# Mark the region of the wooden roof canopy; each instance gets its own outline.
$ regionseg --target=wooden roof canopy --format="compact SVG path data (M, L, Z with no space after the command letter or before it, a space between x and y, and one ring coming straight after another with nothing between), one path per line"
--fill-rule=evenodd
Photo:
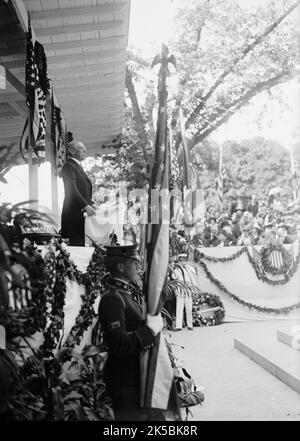
M107 149L103 149L101 145L109 143L122 131L125 81L130 5L130 0L8 0L0 0L0 64L6 75L6 88L0 87L0 145L8 145L14 142L18 148L27 113L25 98L25 73L27 12L30 13L32 28L39 42L43 44L47 58L49 77L52 81L56 97L69 131L86 145L89 154L98 154L107 153Z

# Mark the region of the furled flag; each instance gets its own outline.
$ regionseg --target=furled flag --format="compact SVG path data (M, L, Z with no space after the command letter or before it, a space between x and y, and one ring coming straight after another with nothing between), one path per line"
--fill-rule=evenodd
M54 149L56 172L58 176L61 176L61 171L64 164L66 160L67 129L62 115L61 110L57 102L56 97L52 87L51 96L51 138L53 149Z
M177 154L175 146L173 142L173 133L171 121L169 119L168 124L168 130L170 150L170 175L169 179L170 199L170 219L173 224L181 224L182 200L182 195L179 186L180 171L179 166Z
M179 119L181 135L182 139L183 153L184 175L184 184L183 184L186 189L190 189L191 188L190 175L190 171L189 166L191 161L190 160L190 153L188 147L188 145L185 133L185 123L182 109L180 106L179 113Z
M184 216L183 220L186 228L195 226L195 222L204 216L204 197L203 192L200 188L200 181L198 173L195 167L192 165L191 156L185 132L185 123L182 109L180 107L179 112L179 119L183 150L184 175L183 186L183 198Z
M149 214L146 235L146 244L144 264L145 268L144 290L146 303L145 308L147 313L154 315L160 312L164 302L164 288L166 282L169 258L169 221L170 217L168 191L170 158L167 131L167 101L166 78L168 74L168 62L173 61L173 57L168 57L168 48L163 44L161 55L156 57L152 65L161 63L158 81L158 99L159 103L155 149L155 159L152 171L149 199ZM174 374L163 333L159 333L156 337L156 345L141 355L141 406L149 408L156 408L166 410L171 410L175 413L179 413L178 400L174 380ZM166 198L164 203L159 196L164 194Z
M216 186L218 201L221 207L223 207L224 184L224 182L226 175L225 169L223 163L223 150L221 145L220 147L219 166L219 172L218 177L216 182Z
M47 95L50 89L50 84L47 72L47 61L43 46L37 41L33 41L30 18L28 13L27 53L25 86L26 94L26 103L29 109L29 114L25 123L20 143L21 152L25 160L28 161L29 149L32 149L32 162L38 164L44 161L45 157L46 114L45 108Z

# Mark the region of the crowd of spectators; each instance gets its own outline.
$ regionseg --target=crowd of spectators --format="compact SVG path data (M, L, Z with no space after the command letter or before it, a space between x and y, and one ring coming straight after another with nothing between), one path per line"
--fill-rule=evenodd
M258 201L255 195L251 197L237 197L232 200L227 210L219 211L208 209L206 219L194 227L188 234L186 229L173 230L175 241L178 245L182 243L182 252L184 252L186 242L192 243L198 247L246 246L253 245L267 245L271 242L275 242L283 244L291 244L296 240L300 239L300 205L295 205L291 203L285 205L279 192L271 195L266 203Z

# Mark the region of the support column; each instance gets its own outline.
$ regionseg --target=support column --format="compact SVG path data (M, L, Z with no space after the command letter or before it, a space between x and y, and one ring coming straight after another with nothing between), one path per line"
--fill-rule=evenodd
M32 163L32 150L33 149L29 148L29 160L28 164L29 180L29 208L33 209L37 209L38 202L37 202L39 198L38 195L38 167L37 165Z
M52 214L54 218L56 224L56 228L58 232L60 228L59 210L58 199L58 182L56 168L56 161L53 143L50 140L50 152L51 174L51 192L52 210Z

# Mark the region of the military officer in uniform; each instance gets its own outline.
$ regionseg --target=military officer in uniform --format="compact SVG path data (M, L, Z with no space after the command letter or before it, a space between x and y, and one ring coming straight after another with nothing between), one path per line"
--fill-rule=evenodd
M104 339L108 349L108 357L104 370L104 378L108 393L112 399L116 420L143 420L147 418L140 406L140 354L154 345L154 337L163 329L163 321L161 315L152 316L148 315L146 320L144 320L141 307L131 296L129 282L137 279L140 259L137 251L138 245L129 245L125 246L114 246L106 247L107 253L105 259L105 265L111 276L106 280L107 289L100 301L99 308L99 318Z

